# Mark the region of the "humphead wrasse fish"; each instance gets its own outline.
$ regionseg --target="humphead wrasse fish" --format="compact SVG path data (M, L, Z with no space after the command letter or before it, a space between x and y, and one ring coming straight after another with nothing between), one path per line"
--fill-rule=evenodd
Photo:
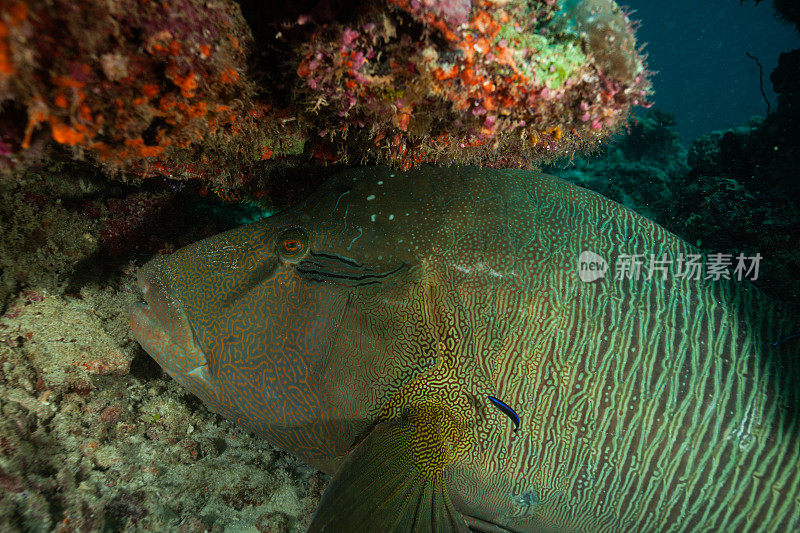
M132 309L134 336L164 369L210 408L334 477L309 528L314 531L689 531L797 531L800 526L800 439L798 435L798 323L747 282L685 275L694 249L656 224L603 197L550 176L524 171L424 167L404 172L379 167L343 171L299 205L265 219L207 239L151 261L139 272L146 303ZM641 268L623 269L624 258L641 258Z

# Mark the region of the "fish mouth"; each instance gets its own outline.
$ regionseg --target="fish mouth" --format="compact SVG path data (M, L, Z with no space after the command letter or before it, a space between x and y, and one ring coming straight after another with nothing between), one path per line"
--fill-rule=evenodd
M132 305L129 317L134 337L150 356L154 358L171 377L188 388L206 402L213 405L217 398L215 381L210 370L208 359L196 341L194 332L184 307L171 288L157 264L158 258L141 269L137 275L137 283L146 301Z

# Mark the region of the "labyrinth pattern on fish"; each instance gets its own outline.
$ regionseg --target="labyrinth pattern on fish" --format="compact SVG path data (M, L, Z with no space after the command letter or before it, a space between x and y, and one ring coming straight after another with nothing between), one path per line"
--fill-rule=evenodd
M404 411L433 402L448 411L458 429L459 448L443 472L453 501L461 512L515 531L786 531L800 529L799 351L797 342L772 344L798 331L800 325L746 282L653 276L615 279L616 267L624 257L684 258L698 252L654 223L601 196L540 173L455 168L401 172L378 168L345 171L303 204L262 221L197 243L144 268L141 279L152 281L151 322L140 319L138 338L172 375L219 412L320 468L332 471L378 420L401 418ZM578 259L585 250L601 256L611 269L605 277L587 284L578 278ZM520 415L520 428L488 401L488 395L501 399ZM292 255L280 254L285 236L290 235Z

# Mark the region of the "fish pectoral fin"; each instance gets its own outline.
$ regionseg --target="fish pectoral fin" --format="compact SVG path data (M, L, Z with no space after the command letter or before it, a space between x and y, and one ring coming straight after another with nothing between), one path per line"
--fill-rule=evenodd
M463 439L455 422L446 411L436 404L411 405L400 420L380 423L370 433L346 458L322 497L318 510L308 531L364 531L465 532L469 531L463 518L453 505L444 482L444 467L455 459L460 443Z

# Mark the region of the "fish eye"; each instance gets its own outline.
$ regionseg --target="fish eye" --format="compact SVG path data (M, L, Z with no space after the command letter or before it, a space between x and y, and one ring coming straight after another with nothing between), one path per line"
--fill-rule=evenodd
M306 234L302 229L296 228L290 228L282 232L277 242L277 252L284 260L293 261L299 259L307 249L308 243L308 238Z

